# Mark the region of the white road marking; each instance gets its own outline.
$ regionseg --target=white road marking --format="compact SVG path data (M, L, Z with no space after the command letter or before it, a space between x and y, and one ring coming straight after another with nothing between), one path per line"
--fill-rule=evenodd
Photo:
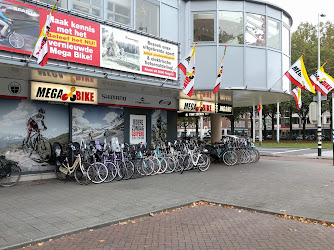
M273 154L287 153L301 151L305 150L309 150L312 148L302 148L304 149L299 149L286 151L280 152L274 152Z

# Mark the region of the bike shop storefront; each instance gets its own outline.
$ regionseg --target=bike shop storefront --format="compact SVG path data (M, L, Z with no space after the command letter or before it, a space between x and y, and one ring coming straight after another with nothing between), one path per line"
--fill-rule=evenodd
M5 78L1 78L0 91L0 121L2 129L0 133L0 154L11 160L17 161L22 170L23 174L31 176L35 174L40 178L41 174L47 178L53 178L53 156L40 150L41 141L46 140L51 147L54 142L59 142L65 150L70 141L77 142L83 142L97 141L102 144L107 140L117 136L119 143L128 143L132 144L145 143L149 146L157 143L161 140L168 141L176 139L177 103L176 98L145 94L137 93L120 91L122 84L90 77L48 71L32 70L32 81ZM29 132L29 120L42 112L43 117L36 120L38 130L33 130L30 134L29 139L32 146L29 153L22 146Z

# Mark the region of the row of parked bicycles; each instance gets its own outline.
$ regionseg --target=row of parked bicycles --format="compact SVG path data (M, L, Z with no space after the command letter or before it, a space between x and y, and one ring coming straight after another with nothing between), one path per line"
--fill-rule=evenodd
M178 172L182 173L187 170L194 169L201 171L206 171L210 165L210 158L207 154L207 149L197 141L177 140L172 143L156 145L154 149L148 149L146 145L141 143L136 145L122 144L116 144L112 140L108 141L106 139L102 145L97 141L90 141L87 145L82 139L81 143L74 142L69 144L69 150L68 154L63 151L60 143L54 143L53 147L56 158L56 164L55 171L57 178L65 180L72 175L78 183L82 184L110 182L114 180L127 180L127 179L160 174ZM69 161L73 156L73 165Z
M207 148L212 158L224 163L229 166L238 164L253 163L257 162L260 158L260 154L252 142L253 141L249 138L230 135L231 136L224 136L220 143L207 145Z

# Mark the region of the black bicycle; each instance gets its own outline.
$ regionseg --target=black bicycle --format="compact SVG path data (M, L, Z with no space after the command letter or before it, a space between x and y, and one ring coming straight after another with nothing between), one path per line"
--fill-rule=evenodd
M16 33L14 29L13 28L13 22L8 22L8 27L5 35L8 37L1 37L0 35L0 42L4 42L6 41L13 47L17 49L20 49L24 47L25 43L24 37L20 34Z
M20 180L21 174L21 169L17 164L16 162L12 161L6 159L5 156L1 155L0 158L0 186L7 187L13 186L14 185Z

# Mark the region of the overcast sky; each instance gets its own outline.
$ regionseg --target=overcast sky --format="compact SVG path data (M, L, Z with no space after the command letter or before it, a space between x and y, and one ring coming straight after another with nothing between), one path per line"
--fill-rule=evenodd
M318 13L322 14L326 14L326 17L320 17L320 21L323 22L330 21L334 23L334 16L332 13L332 8L334 1L332 0L320 0L316 1L312 0L264 0L274 4L281 7L289 13L293 17L293 22L292 31L295 31L301 22L310 22L314 24L318 24Z

